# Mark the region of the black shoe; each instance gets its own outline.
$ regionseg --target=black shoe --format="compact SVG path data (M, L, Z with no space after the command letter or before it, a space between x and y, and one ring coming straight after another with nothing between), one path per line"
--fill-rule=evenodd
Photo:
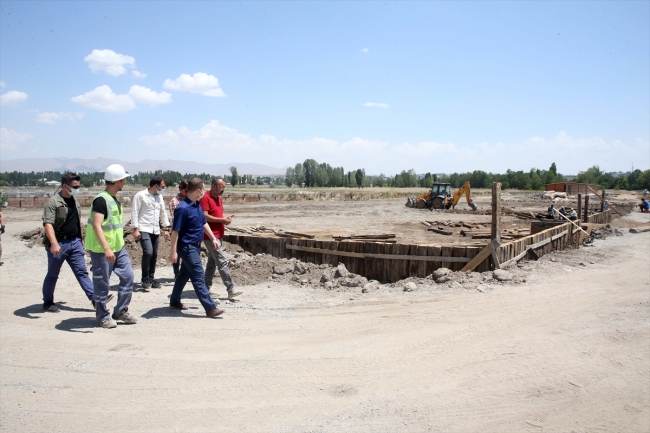
M151 280L147 279L145 279L141 281L141 284L143 289L148 289L152 287L152 283Z
M43 304L43 309L46 311L57 313L60 311L58 307L52 302L47 302Z
M150 279L151 288L156 289L161 288L161 284L157 281L152 279Z

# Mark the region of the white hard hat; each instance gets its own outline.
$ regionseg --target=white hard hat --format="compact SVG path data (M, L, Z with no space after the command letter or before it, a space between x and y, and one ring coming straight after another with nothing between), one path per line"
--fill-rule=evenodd
M106 170L104 176L104 181L114 182L118 181L130 176L121 165L117 164L111 164Z

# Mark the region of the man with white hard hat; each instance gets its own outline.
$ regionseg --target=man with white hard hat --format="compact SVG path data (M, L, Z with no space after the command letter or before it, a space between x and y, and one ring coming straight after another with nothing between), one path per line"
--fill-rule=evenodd
M124 246L123 225L122 219L123 211L121 204L117 198L118 192L122 190L129 175L120 164L112 164L106 170L104 176L106 186L104 191L97 195L93 201L88 220L85 241L85 247L90 251L92 262L92 268L96 317L101 327L106 328L115 328L118 321L127 324L136 324L139 319L128 312L133 290L134 275L128 254ZM119 278L119 289L117 303L111 316L106 307L106 303L110 285L110 276L113 271Z

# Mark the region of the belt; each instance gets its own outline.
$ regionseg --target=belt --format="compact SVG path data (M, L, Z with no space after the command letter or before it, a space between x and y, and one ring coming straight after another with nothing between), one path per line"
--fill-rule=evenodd
M71 240L79 238L79 236L77 235L73 235L71 236L56 236L56 238L58 241L61 240Z

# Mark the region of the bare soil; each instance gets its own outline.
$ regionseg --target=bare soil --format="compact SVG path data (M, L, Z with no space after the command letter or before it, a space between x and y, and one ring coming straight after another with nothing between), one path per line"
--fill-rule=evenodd
M93 313L68 267L63 267L55 296L62 312L48 314L41 309L41 288L48 261L42 247L29 248L19 234L40 226L40 211L5 210L7 232L2 238L4 266L0 267L0 432L98 431L155 432L251 431L316 432L362 431L385 432L438 431L452 432L567 431L650 432L650 287L648 280L650 233L628 234L628 226L650 225L650 215L634 213L615 221L586 246L548 255L510 270L513 279L502 281L492 273L453 274L406 280L393 284L355 283L357 276L335 276L336 270L229 250L235 282L244 293L237 302L220 301L226 312L221 319L207 319L189 284L182 299L191 308L185 312L168 309L173 274L170 265L159 268L163 289L135 293L129 310L140 317L139 324L108 330L97 328ZM241 226L275 225L286 230L350 233L396 232L408 239L434 239L419 222L418 210L406 209L401 201L278 204L227 206ZM486 218L461 214L453 218ZM321 282L324 273L332 280Z

